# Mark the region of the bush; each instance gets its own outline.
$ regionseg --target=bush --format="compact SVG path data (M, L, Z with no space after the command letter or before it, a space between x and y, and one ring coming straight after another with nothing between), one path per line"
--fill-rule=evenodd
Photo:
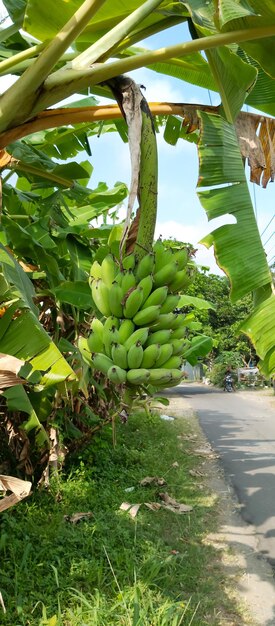
M222 388L224 387L224 380L226 372L228 368L228 365L224 363L216 363L211 370L209 374L209 378L211 383L216 386ZM238 379L236 372L232 371L231 373L233 378L234 384L236 384Z

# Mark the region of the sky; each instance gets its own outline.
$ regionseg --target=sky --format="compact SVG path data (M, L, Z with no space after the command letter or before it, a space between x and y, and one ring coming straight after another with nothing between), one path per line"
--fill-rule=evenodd
M155 233L156 239L160 234L164 238L172 237L185 242L190 242L197 249L196 260L198 264L209 267L212 273L223 274L216 264L212 248L208 250L198 243L200 239L223 223L231 223L235 221L233 217L229 215L208 222L205 212L201 206L196 194L196 186L198 175L198 166L197 149L195 145L180 139L176 146L171 146L165 142L160 131L157 135L159 170L158 217ZM117 133L107 133L89 140L92 153L91 161L94 168L90 184L92 188L96 187L99 181L104 181L112 187L118 180L130 184L130 164L128 144L124 144ZM167 77L147 69L132 71L131 76L137 83L146 86L144 94L148 101L198 103L218 105L220 100L218 95L180 80ZM265 191L256 185L249 184L252 199L260 233L264 232L262 238L269 262L274 261L275 247L274 225L275 219L268 225L275 213L274 184L270 183ZM152 49L190 39L186 26L181 25L143 41L144 46ZM6 90L8 78L0 79L0 90ZM119 211L119 215L122 219L126 214L126 206ZM0 14L6 11L1 9L2 2L0 1ZM78 95L73 99L79 99Z

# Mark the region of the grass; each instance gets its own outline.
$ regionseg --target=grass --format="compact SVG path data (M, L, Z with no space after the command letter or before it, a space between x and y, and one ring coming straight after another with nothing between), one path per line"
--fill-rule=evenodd
M73 460L63 476L52 484L48 492L38 491L27 501L4 513L1 518L0 564L0 587L7 612L0 616L1 626L217 626L221 624L242 623L238 611L224 589L224 575L216 549L204 541L206 534L215 530L217 515L216 497L205 487L200 489L197 478L191 477L189 470L200 464L202 460L191 454L195 444L187 436L195 432L196 426L191 419L176 419L172 422L166 422L155 416L149 419L138 413L125 425L118 425L116 448L112 448L112 433L108 430L83 452L80 460ZM142 505L135 520L118 508L124 500L134 503L159 501L158 492L165 490L179 501L193 506L194 510L184 516L166 510L152 511ZM146 476L165 476L167 487L141 487L138 482ZM94 516L75 525L65 521L64 516L80 511L92 511ZM232 622L222 621L222 613L234 617ZM179 466L171 467L176 460Z

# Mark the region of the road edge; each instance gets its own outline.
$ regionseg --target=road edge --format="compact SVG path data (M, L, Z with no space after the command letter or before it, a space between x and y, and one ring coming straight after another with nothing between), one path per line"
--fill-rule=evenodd
M221 562L231 591L235 588L233 593L235 601L241 605L244 613L243 623L233 626L275 626L275 585L273 569L258 550L257 532L254 526L244 521L239 511L240 507L232 485L226 477L220 459L209 459L206 463L208 472L207 485L211 491L217 494L218 500L219 522L219 530L208 536L206 541L215 546L222 554ZM206 442L210 446L206 436L200 424L199 417L193 409L186 396L174 394L169 397L171 414L178 418L192 416L196 423L196 430L200 432L202 441Z

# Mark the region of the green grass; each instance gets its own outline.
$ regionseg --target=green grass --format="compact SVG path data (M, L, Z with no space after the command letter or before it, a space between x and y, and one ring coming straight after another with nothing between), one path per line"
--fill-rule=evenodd
M224 576L216 549L203 541L207 533L214 530L217 516L215 497L205 488L199 489L198 480L189 476L189 469L202 462L191 453L194 443L178 436L192 433L196 427L189 419L177 419L173 422L166 422L155 416L149 420L140 414L131 418L128 424L118 426L116 448L112 448L112 432L106 430L75 462L48 492L37 492L27 501L1 515L0 553L1 560L0 587L7 610L6 615L0 615L0 624L7 626L219 626L223 612L235 616L232 623L240 623L237 610L223 588ZM126 513L118 510L124 500L133 503L159 501L158 492L164 490L181 502L192 505L195 509L185 516L162 510L154 512L143 506L134 521ZM139 481L147 475L165 476L167 487L139 487ZM63 516L80 511L93 511L93 517L74 526L66 521ZM176 460L179 464L178 469L171 466ZM133 486L133 492L124 491Z

